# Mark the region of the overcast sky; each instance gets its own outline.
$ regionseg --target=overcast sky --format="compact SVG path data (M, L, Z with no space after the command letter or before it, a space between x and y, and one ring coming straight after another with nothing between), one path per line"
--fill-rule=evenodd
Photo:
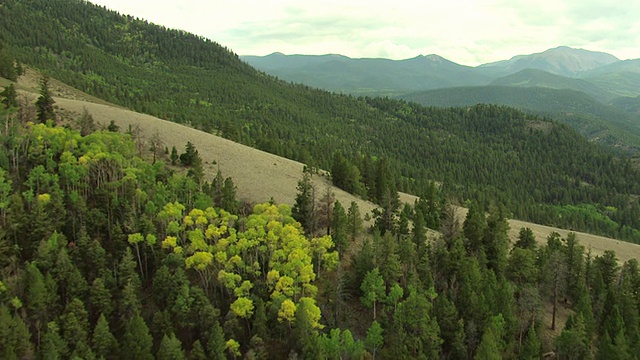
M621 59L640 58L640 1L581 0L441 0L437 2L426 0L324 0L320 1L284 0L89 0L94 3L168 27L181 29L210 38L240 55L265 55L275 52L290 54L341 54L351 57L377 57L404 59L420 55L437 54L460 64L473 66L489 62L508 59L515 55L536 53L561 45L611 53Z

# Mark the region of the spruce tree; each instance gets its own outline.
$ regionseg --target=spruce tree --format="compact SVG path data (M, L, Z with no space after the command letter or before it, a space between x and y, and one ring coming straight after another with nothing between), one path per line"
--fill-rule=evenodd
M153 344L153 340L149 332L149 330L144 320L137 311L130 320L126 323L124 336L123 337L120 356L124 359L139 360L153 360L152 348Z
M54 111L53 106L55 102L52 97L49 87L49 76L42 76L40 84L40 95L37 100L36 103L37 119L39 123L46 123L47 120L55 120L55 115Z
M298 191L295 199L295 203L292 209L292 214L295 220L301 223L307 235L313 234L315 230L315 189L312 185L310 175L306 172L305 172L302 179L298 182L297 191Z
M156 359L159 360L184 360L185 356L180 340L176 338L175 334L171 333L171 336L164 335L160 344L157 354Z
M105 314L101 314L97 322L93 332L93 335L91 340L92 348L97 357L106 359L111 358L115 355L115 350L117 347L117 342L115 338L109 329L109 325L104 315Z

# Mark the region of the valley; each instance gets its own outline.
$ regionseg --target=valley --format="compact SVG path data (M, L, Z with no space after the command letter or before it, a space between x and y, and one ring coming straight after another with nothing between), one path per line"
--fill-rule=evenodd
M357 359L633 359L640 351L640 180L636 60L621 60L606 53L562 47L474 67L460 65L434 54L403 60L351 59L341 55L244 57L209 38L79 0L5 0L0 3L0 311L0 358L5 359ZM271 24L257 23L262 36L286 36L269 31ZM278 74L249 62L266 61ZM305 14L288 9L297 21Z

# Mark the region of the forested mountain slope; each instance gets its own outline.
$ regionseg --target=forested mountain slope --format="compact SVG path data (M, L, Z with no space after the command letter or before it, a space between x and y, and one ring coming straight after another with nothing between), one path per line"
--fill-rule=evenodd
M423 193L430 181L443 182L445 193L462 201L473 200L483 204L502 203L517 217L560 226L587 230L635 241L640 240L640 206L632 195L640 193L637 173L627 159L618 159L602 149L590 144L566 126L526 115L512 109L485 105L455 109L435 109L395 100L347 97L282 82L255 70L239 60L236 55L214 42L176 30L170 30L80 1L7 0L0 9L0 38L19 60L93 95L126 107L219 134L227 138L315 166L330 169L338 151L345 157L361 185L360 194L380 202L385 187L416 193ZM384 184L376 187L372 182L374 161L382 165Z
M414 58L402 60L376 59L353 59L339 55L286 55L279 53L275 53L265 56L242 56L241 59L258 69L287 81L304 84L318 88L355 95L384 96L390 96L406 92L457 86L485 85L490 82L491 78L475 71L471 67L460 65L436 55L418 56Z
M575 235L551 233L538 245L532 230L521 229L514 244L510 244L504 210L493 206L487 215L473 203L461 227L450 207L432 201L404 207L393 230L384 234L364 232L357 205L323 208L324 198L318 199L314 217L333 218L315 231L299 226L303 181L299 182L294 207L265 203L249 207L236 201L234 180L218 175L210 181L203 177L203 156L188 143L180 157L166 154L153 128L163 121L116 108L62 99L52 99L45 85L37 100L3 94L0 116L5 126L0 136L0 313L0 359L32 358L213 359L246 357L262 359L301 358L355 359L456 358L536 358L551 352L568 357L631 357L640 350L638 299L640 272L636 258L619 265L615 252L587 253ZM422 214L425 205L439 207L442 235L433 241L427 241ZM99 131L89 109L96 114L111 110L118 119ZM171 124L172 141L196 131ZM55 105L42 122L39 118L48 105ZM289 162L265 156L279 166ZM135 125L144 126L145 138Z
M615 101L615 106L606 105L579 91L567 89L557 89L546 87L482 86L480 87L463 87L434 90L401 95L402 99L417 102L426 106L450 107L463 106L472 106L479 103L500 104L517 108L530 113L551 118L568 125L575 129L588 140L633 155L637 154L640 149L640 125L637 115L633 115L631 105L625 108L624 104L632 104L633 98L620 98Z

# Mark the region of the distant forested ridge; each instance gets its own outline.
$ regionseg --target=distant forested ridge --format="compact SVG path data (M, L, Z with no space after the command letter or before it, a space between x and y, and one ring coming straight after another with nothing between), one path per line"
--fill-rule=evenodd
M6 1L0 7L0 41L22 62L97 97L143 112L195 127L267 151L306 163L311 167L332 168L338 151L354 179L356 193L379 202L383 193L373 182L372 165L383 159L386 186L393 190L424 194L433 180L442 184L443 196L460 202L475 201L487 208L492 204L503 203L510 214L518 218L640 242L640 217L638 173L629 160L617 157L583 139L568 127L505 107L484 105L462 108L438 109L386 98L355 98L282 82L251 68L229 50L212 41L182 31L168 29L82 1L62 0Z

